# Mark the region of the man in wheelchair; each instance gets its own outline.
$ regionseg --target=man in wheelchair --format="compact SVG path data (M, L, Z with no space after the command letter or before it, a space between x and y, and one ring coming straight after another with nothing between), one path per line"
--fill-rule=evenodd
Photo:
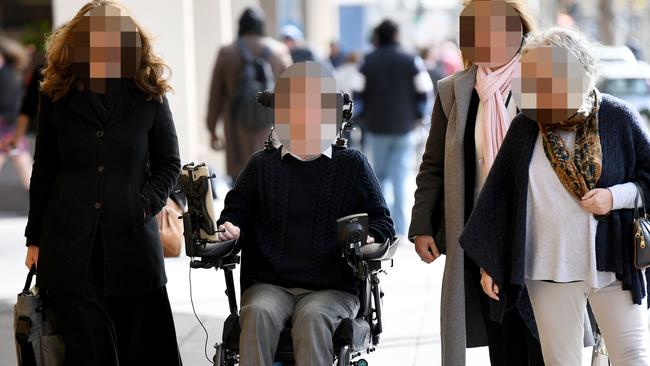
M379 184L364 155L358 151L332 145L342 118L345 98L337 91L336 82L329 71L315 62L296 63L286 70L277 82L274 95L266 95L268 105L274 108L276 136L282 146L268 144L267 148L252 155L225 200L225 207L218 221L218 241L238 239L242 252L241 282L242 290L240 317L240 366L272 365L281 333L285 326L290 326L296 365L332 365L334 356L333 335L342 319L355 317L359 309L359 281L342 255L337 242L337 218L364 212L368 215L368 243L392 241L395 231Z

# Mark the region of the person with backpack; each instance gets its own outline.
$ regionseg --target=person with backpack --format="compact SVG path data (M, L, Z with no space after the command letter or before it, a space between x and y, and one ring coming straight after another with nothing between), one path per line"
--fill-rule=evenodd
M256 94L261 91L273 90L275 81L284 70L292 63L289 51L284 44L264 35L264 13L258 8L247 8L242 14L239 20L238 38L232 43L219 51L212 78L207 117L207 127L211 134L211 144L216 151L225 148L226 155L227 175L234 180L239 174L249 157L256 151L262 148L272 126L272 115L269 110L257 105ZM223 138L217 132L218 121L223 121Z

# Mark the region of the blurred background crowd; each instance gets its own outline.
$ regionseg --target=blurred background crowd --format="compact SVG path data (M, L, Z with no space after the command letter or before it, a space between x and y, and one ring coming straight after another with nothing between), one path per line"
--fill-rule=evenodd
M369 154L375 171L388 171L377 176L385 182L386 195L396 220L398 234L406 234L415 185L414 179L427 135L437 81L464 68L458 45L458 17L463 5L461 0L180 0L167 1L146 0L123 0L135 19L154 36L154 47L171 69L174 92L169 97L178 135L182 162L206 161L217 175L217 202L221 201L240 168L228 162L229 145L246 145L245 141L229 140L221 120L229 118L217 106L225 96L214 91L220 50L234 43L240 37L251 36L250 21L260 21L252 25L252 34L262 37L280 54L282 71L291 62L311 60L328 65L339 82L339 88L353 96L356 106L354 121L358 128L351 134L350 145ZM86 2L82 0L0 0L0 221L10 219L7 233L0 232L0 253L6 253L11 246L15 258L23 256L22 233L28 208L28 190L38 101L39 72L44 62L45 35L68 20ZM540 27L558 26L579 29L591 38L601 63L600 90L628 101L650 122L650 66L646 63L650 50L650 0L524 0L536 17ZM387 158L392 152L380 152L388 143L372 137L378 122L368 118L369 93L373 85L367 78L384 78L390 86L399 78L401 70L385 66L380 76L372 76L366 65L371 55L386 46L399 47L400 51L412 58L418 71L426 72L427 80L416 80L411 100L390 96L381 102L398 112L404 103L413 103L418 111L415 116L388 122L404 126L392 132L397 136L408 132L408 138L398 142L412 155L400 156L403 160ZM420 335L416 344L440 342ZM263 146L259 138L248 143L260 150ZM173 274L167 273L171 279L170 296L174 305ZM0 298L19 289L0 289ZM404 339L395 339L394 344L410 343ZM440 294L427 286L426 293ZM439 274L442 264L438 264L434 272ZM168 273L177 267L168 265ZM439 300L425 299L437 304Z
M397 26L395 40L406 52L420 58L434 85L433 93L428 95L409 142L415 149L422 146L428 130L427 115L431 112L436 81L464 68L457 45L458 15L462 7L462 0L343 0L321 1L299 0L178 0L162 5L152 0L123 2L155 38L155 47L171 68L174 94L169 97L177 127L183 161L208 161L223 182L225 190L240 167L226 169L226 153L211 149L205 123L206 119L221 119L228 116L210 114L212 77L219 49L235 41L240 34L240 21L245 8L256 7L263 18L263 34L286 45L292 62L314 60L330 66L339 83L339 88L355 96L356 106L355 121L360 128L352 137L352 146L361 147L362 131L373 121L364 121L362 90L359 85L359 67L363 65L365 56L381 45L373 35L382 20L389 19ZM84 0L1 0L0 5L0 190L5 198L0 201L0 215L24 215L27 208L27 186L31 163L30 150L33 145L34 119L36 111L39 70L43 63L44 37L53 27L60 26L83 4ZM650 68L646 62L646 55L650 42L650 5L647 0L527 0L527 5L534 12L541 27L558 26L580 29L598 43L597 52L601 60L600 90L622 98L635 106L646 120L650 120ZM208 120L211 129L216 123L218 136L222 125ZM12 162L11 167L4 167L5 160ZM365 143L364 150L371 155L369 147ZM417 167L417 157L410 168ZM386 70L387 74L400 71Z

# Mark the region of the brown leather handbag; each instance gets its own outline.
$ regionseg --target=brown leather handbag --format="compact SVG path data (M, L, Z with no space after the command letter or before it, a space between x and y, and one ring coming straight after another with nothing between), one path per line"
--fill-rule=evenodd
M641 186L637 183L635 183L637 190L634 213L634 264L637 269L643 270L650 266L650 220L647 214L644 195ZM643 216L641 216L638 208L639 196L640 196L643 207Z
M164 255L164 257L177 257L180 255L183 243L183 222L179 218L182 214L182 209L172 199L168 198L166 204L161 211L155 216L158 223L159 233Z

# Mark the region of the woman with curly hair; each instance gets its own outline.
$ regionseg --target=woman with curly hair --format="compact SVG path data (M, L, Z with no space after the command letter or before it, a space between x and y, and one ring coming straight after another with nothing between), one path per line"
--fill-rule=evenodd
M30 186L30 212L25 234L28 248L26 262L27 267L37 266L39 288L44 291L57 320L65 347L65 365L133 365L140 364L181 365L170 306L165 286L166 280L162 251L155 216L161 209L175 184L180 171L178 144L173 120L165 94L170 88L164 76L165 63L152 52L150 39L118 3L106 0L97 0L84 5L71 21L53 33L48 39L47 62L42 83L33 171Z

